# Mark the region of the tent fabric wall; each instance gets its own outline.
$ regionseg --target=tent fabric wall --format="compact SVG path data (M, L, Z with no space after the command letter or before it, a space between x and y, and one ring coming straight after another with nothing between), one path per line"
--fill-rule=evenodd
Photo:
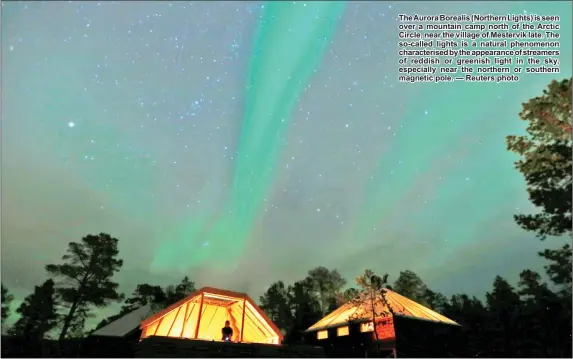
M254 303L246 294L225 291L212 288L204 288L142 322L140 326L142 330L141 339L151 336L159 336L206 340L221 340L221 329L227 319L231 324L233 331L232 341L237 342L274 344L280 344L282 340L282 333Z
M385 293L385 301L379 293L374 301L374 311L377 316L389 316L393 315L451 325L459 325L454 321L395 292L388 289L383 289ZM355 302L349 302L323 318L307 329L307 332L322 330L322 329L344 325L350 321L358 321L371 320L373 316L372 309L372 303L369 298L365 298Z

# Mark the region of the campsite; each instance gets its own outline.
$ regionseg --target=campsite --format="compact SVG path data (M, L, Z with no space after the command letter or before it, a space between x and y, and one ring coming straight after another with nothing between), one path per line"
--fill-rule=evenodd
M485 293L484 299L462 293L446 296L430 288L418 274L408 269L401 270L397 276L366 269L352 281L342 276L338 270L319 266L308 271L306 276L289 284L279 280L269 285L257 301L234 288L197 287L188 275L178 283L166 286L140 282L129 298L119 291L120 285L113 279L122 269L123 264L118 245L120 241L108 233L86 235L78 241L70 241L61 262L44 265L48 278L13 308L14 295L2 283L2 357L571 357L571 247L569 243L539 252L538 256L544 260L544 274L523 267L516 286L500 275L494 276L492 288ZM544 122L550 142L550 176L557 178L554 183L570 183L554 190L559 196L562 212L555 212L555 198L545 199L539 189L549 184L541 177L531 177L532 168L518 163L518 169L533 185L527 190L541 208L551 208L552 224L535 222L527 215L515 215L517 225L543 239L550 235L571 238L571 122L555 124L553 116L544 121L526 116L522 118L539 126ZM543 95L546 101L570 98L572 80L552 81ZM122 305L116 314L101 319L95 328L86 325L98 310L114 303ZM508 136L509 149L518 152L516 137ZM523 105L534 110L542 100L538 97ZM570 116L572 103L566 101L558 105ZM17 319L9 324L5 322L14 313ZM548 156L545 144L539 156Z
M573 42L572 1L1 1L2 90L1 113L1 358L572 358L572 263L573 153L572 125ZM526 33L533 39L524 50L516 43L491 40L516 38ZM533 28L537 18L558 23Z

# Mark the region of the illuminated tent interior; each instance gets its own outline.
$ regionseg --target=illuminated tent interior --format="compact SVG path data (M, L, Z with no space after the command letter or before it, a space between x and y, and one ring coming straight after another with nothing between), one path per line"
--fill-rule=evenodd
M379 292L374 299L374 312L377 317L382 317L399 316L445 324L454 325L459 325L454 321L399 294L389 289L383 289L385 299ZM329 314L307 329L307 333L316 331L319 339L326 335L325 330L329 328L341 327L351 322L362 322L361 331L372 331L371 321L373 317L372 300L367 296L350 302L345 304L333 312ZM337 330L339 336L347 335L346 331Z
M141 322L140 328L142 329L141 339L151 336L158 336L193 339L213 341L220 341L222 336L221 330L227 320L233 330L232 342L275 344L281 344L283 335L276 326L252 300L246 294L205 287L193 293L186 298L172 305L160 312Z

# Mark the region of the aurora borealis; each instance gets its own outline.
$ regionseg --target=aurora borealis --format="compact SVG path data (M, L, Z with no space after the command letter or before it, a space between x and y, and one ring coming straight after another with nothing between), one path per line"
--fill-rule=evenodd
M300 92L306 85L330 40L344 4L340 2L315 2L300 4L285 2L269 3L262 11L251 60L246 87L246 101L242 118L229 200L229 208L223 211L217 221L211 228L198 232L187 232L176 238L180 241L161 243L165 259L160 254L156 259L157 266L163 266L176 260L185 265L199 266L204 261L232 267L238 256L242 255L254 221L271 184L276 165L276 159L281 147L281 140L290 121L290 114L299 97ZM172 250L185 246L187 242L195 246L201 243L205 244L199 251L181 252ZM192 228L205 229L199 225Z
M452 2L424 2L290 2L269 4L261 2L16 2L2 3L2 281L20 300L45 278L44 264L58 262L67 244L89 233L107 232L119 239L124 268L117 278L123 291L130 294L137 283L171 284L187 274L199 284L249 292L255 298L274 280L293 281L318 264L338 269L350 280L366 267L395 276L404 268L418 272L431 287L448 294L459 292L482 295L497 273L514 281L521 268L541 266L535 251L553 244L540 242L514 224L512 214L531 210L521 175L513 168L514 156L505 150L505 136L523 132L524 124L517 118L521 102L539 94L552 79L552 75L524 76L518 84L400 84L396 81L398 13L506 13L571 14L570 2ZM571 18L561 18L561 64L571 64ZM571 77L571 68L563 66L559 78Z

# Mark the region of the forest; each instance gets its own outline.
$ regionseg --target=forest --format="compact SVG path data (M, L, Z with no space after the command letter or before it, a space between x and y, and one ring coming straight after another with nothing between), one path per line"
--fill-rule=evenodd
M539 211L531 214L518 213L514 215L515 223L539 240L551 242L549 248L537 254L545 260L544 272L540 273L525 267L520 274L518 283L512 284L500 276L492 277L492 287L481 299L461 293L447 297L427 286L419 275L407 269L395 274L378 273L383 285L458 322L462 326L465 357L571 357L572 336L572 264L571 260L572 198L571 79L551 82L540 95L523 103L519 117L527 126L525 136L507 135L507 150L519 155L514 167L524 176L530 201ZM119 292L119 284L112 279L121 269L123 264L118 248L119 240L108 234L85 235L79 242L70 242L60 263L45 265L49 279L34 288L18 308L11 308L13 297L8 288L2 285L2 326L13 310L19 318L7 330L8 335L24 338L29 346L48 337L60 341L70 338L84 338L96 329L143 305L150 304L162 308L179 301L195 290L195 284L187 275L178 283L164 287L147 283L140 283L129 297ZM356 281L343 278L337 270L319 266L309 270L307 276L293 283L274 282L259 299L260 306L285 334L285 344L302 342L301 332L345 302L352 300L365 290L364 279L375 275L368 269L357 275ZM120 312L101 321L96 328L86 328L86 320L94 316L95 310L118 302L122 303Z

